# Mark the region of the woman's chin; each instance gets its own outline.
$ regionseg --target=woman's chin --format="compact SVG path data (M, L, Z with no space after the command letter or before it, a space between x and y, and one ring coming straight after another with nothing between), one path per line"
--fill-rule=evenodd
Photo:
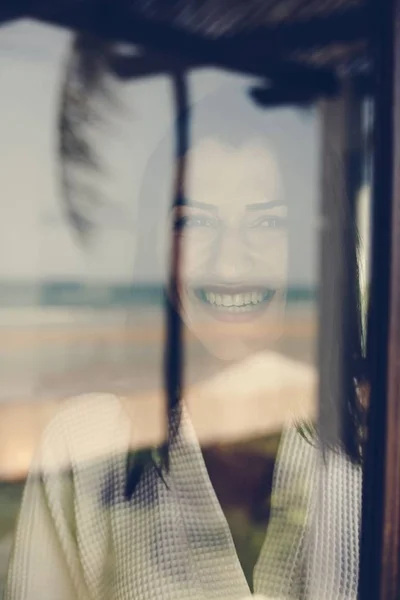
M274 294L261 306L247 307L246 310L233 310L218 308L203 307L200 303L185 302L181 304L181 314L188 333L199 341L210 355L218 360L229 362L235 362L243 360L256 353L267 348L272 348L281 334L283 302L279 294Z
M200 340L210 355L221 361L228 362L238 362L244 360L254 353L254 349L251 349L245 341L241 340L234 340L230 339L225 341L226 342L221 341L217 343L210 343L209 341L203 340L198 336Z

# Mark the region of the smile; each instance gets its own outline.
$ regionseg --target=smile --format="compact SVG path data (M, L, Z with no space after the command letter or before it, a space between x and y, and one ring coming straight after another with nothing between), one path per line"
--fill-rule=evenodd
M216 310L232 313L244 313L260 309L270 302L275 294L275 290L265 288L261 289L231 290L224 290L220 288L198 288L193 291L197 298L203 303Z

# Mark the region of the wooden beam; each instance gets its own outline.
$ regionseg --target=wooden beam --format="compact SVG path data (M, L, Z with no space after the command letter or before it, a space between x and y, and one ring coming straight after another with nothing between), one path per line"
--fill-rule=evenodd
M261 47L290 50L308 49L315 46L319 48L333 43L348 42L365 39L369 30L368 11L364 6L333 11L329 16L318 16L300 20L290 18L274 26L261 26L245 33L232 35L232 42L239 43L248 43L252 48ZM227 40L229 36L224 36Z
M276 48L273 55L255 56L240 45L232 44L232 39L228 46L223 40L214 40L190 33L178 28L138 18L132 13L121 10L113 10L108 1L97 1L97 3L85 3L85 10L67 10L58 13L42 11L33 15L40 20L64 26L74 30L93 34L112 41L118 41L141 45L160 53L167 53L167 58L172 61L183 60L190 65L199 63L249 75L261 76L288 86L309 87L314 88L316 80L323 90L333 91L338 88L338 78L331 68L322 68L299 64L297 62L276 57Z
M169 54L168 60L184 60L190 63L200 63L250 75L262 76L289 86L306 87L314 87L316 78L324 90L335 90L338 86L337 77L331 68L319 68L302 64L277 56L276 44L263 48L261 55L258 48L256 54L232 36L215 40L191 33L177 27L154 22L138 17L133 10L129 10L122 4L112 3L108 0L103 0L80 2L58 0L57 5L41 2L31 3L27 10L27 4L16 0L16 5L13 10L26 9L25 17L31 17L43 22L65 27L76 31L89 33L111 41L121 41L145 46L159 52ZM11 9L11 3L2 8L5 19ZM0 23L3 15L0 11Z
M318 83L316 79L314 88L302 88L256 87L250 88L250 95L255 102L260 106L265 108L281 106L306 105L310 105L314 102L320 99L320 96L329 96L334 93L325 90L318 87Z
M245 33L237 34L226 34L220 37L228 44L250 46L254 49L259 48L264 52L268 49L276 52L277 48L284 49L303 49L340 42L348 42L365 38L368 27L368 14L364 7L334 10L330 16L312 17L306 20L288 19L276 25L267 25L254 28ZM78 16L86 11L90 1L82 2L60 0L50 3L41 0L3 0L0 10L0 23L5 23L10 20L24 16L33 18L36 13L38 18L51 8L55 22L59 14L62 20L62 13L68 5ZM113 1L109 4L119 12L122 2ZM134 4L131 18L134 19Z
M200 60L192 60L182 57L155 53L146 51L143 55L128 57L116 55L110 58L110 67L115 75L122 80L128 80L132 79L163 75L171 75L177 71L207 66L207 62Z

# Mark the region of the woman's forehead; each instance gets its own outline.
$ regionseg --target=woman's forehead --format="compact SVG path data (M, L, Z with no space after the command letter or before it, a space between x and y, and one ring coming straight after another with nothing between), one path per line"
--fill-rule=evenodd
M280 174L278 162L273 150L266 141L253 137L236 144L226 143L216 137L210 136L201 140L193 146L188 155L187 172L187 190L188 199L210 203L222 208L228 203L231 209L235 206L239 207L247 203L276 200L280 192Z

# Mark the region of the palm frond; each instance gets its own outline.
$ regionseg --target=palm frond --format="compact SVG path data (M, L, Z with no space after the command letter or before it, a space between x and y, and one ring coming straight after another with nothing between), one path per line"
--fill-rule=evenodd
M96 150L90 140L90 132L107 119L107 113L118 104L111 81L109 65L112 52L112 45L93 36L79 34L74 38L65 66L64 82L61 91L58 127L59 133L59 150L61 177L61 189L66 216L84 242L92 232L96 222L95 216L97 208L103 206L104 198L97 190L93 179L91 191L88 183L80 184L82 168L89 179L91 174L97 174L103 171L104 167Z

